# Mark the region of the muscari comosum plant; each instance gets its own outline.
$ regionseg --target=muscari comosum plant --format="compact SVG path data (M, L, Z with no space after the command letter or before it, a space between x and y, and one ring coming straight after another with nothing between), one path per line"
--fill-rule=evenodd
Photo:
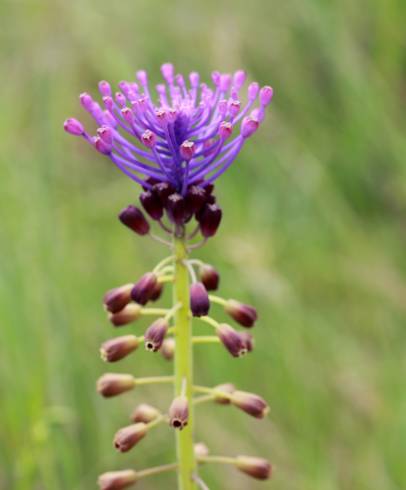
M64 128L69 133L83 138L143 189L139 197L143 210L131 204L118 215L121 222L136 234L156 239L171 248L170 254L137 281L109 290L104 297L104 305L112 324L116 327L127 325L144 316L157 317L141 336L129 335L119 336L105 342L101 347L101 356L107 362L115 362L133 353L142 342L148 351L157 352L174 361L173 375L135 378L132 374L105 374L97 381L97 390L103 397L112 397L148 384L171 383L174 388L174 399L163 412L147 404L138 405L131 416L131 424L119 430L114 437L114 447L121 452L129 451L154 428L165 422L176 430L177 462L141 470L128 469L104 473L98 478L101 490L118 490L135 484L144 477L168 471L178 471L178 490L207 489L197 471L202 463L220 463L229 464L256 479L265 480L271 476L271 466L266 459L250 456L227 457L210 454L206 444L194 442L194 406L209 402L234 406L255 418L262 418L268 413L268 404L259 396L239 389L230 383L207 387L195 385L193 367L193 347L197 344L221 343L233 357L240 357L253 349L253 337L245 331L238 331L228 324L217 322L209 313L212 305L222 307L234 321L247 329L252 328L257 319L256 309L251 306L212 294L218 288L219 274L213 266L191 258L191 253L216 234L222 218L222 211L216 201L213 184L231 165L247 141L259 127L264 117L265 109L272 99L273 91L268 85L260 88L257 82L249 83L244 103L239 99L247 76L241 70L231 74L212 73L213 89L200 81L198 72L190 73L188 84L182 75L175 75L173 64L166 63L161 68L165 84L156 85L156 96L151 93L145 71L137 71L138 82L119 82L120 91L114 94L108 81L98 83L104 108L87 93L80 94L80 103L96 122L98 127L95 136L90 135L78 120L71 118L65 121ZM148 307L147 303L159 300L165 283L173 288L173 304L167 308ZM213 335L196 335L192 319L205 324L213 330ZM168 237L164 238L153 233L145 212Z

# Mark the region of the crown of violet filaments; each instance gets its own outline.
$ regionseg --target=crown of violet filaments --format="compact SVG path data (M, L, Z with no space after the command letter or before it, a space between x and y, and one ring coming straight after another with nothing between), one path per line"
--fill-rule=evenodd
M165 423L176 430L177 462L140 470L128 469L104 473L98 478L101 490L119 490L133 485L144 477L167 471L177 471L179 490L207 488L199 475L199 466L204 463L227 463L250 476L262 480L271 477L271 467L267 460L250 456L212 456L205 444L194 441L194 407L209 402L233 406L256 418L262 418L268 413L268 405L260 396L238 389L230 383L209 387L195 385L193 373L193 347L200 344L220 343L234 357L239 357L253 350L253 338L246 330L240 331L209 316L212 304L219 306L239 325L248 329L254 326L258 316L255 308L233 299L225 299L211 293L218 289L220 276L212 265L190 258L192 250L198 248L216 233L222 218L222 211L215 200L214 183L232 164L246 142L260 126L274 92L270 86L260 88L257 82L250 83L245 91L246 74L241 70L231 74L212 72L212 86L202 83L197 72L190 73L188 82L181 74L175 74L173 64L167 63L160 67L165 83L157 85L155 94L150 91L147 74L144 70L137 71L137 82L122 81L118 85L120 90L113 94L110 84L103 80L99 84L103 107L87 93L80 94L80 103L97 123L96 135L91 135L77 119L66 119L64 127L68 133L82 137L99 152L106 156L124 173L143 188L139 198L143 210L131 204L119 214L120 222L139 235L151 237L170 247L171 253L137 281L114 288L105 294L104 303L109 319L114 327L126 326L143 317L151 317L152 321L143 335L125 334L104 342L100 348L103 361L112 363L134 353L142 342L147 351L160 353L175 364L173 373L165 376L136 377L132 374L105 373L97 382L97 389L103 397L113 397L146 384L168 383L174 385L174 397L166 409L160 410L144 403L136 407L130 418L130 424L120 429L114 437L114 447L121 452L129 451L154 428ZM173 302L167 309L147 306L159 299L165 284L172 285ZM212 329L214 335L194 335L203 324ZM167 235L164 239L151 230L151 220ZM192 317L197 319L192 326Z

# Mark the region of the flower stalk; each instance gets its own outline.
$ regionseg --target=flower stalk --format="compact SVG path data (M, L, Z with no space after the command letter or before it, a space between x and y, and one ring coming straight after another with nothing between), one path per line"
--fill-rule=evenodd
M189 403L189 416L188 425L181 431L176 431L176 438L177 456L179 464L178 473L178 490L196 490L196 483L191 479L196 469L196 463L194 454L193 429L194 418L192 401L193 389L193 358L191 317L189 309L189 275L186 261L188 254L184 238L177 236L174 240L175 262L175 268L173 288L173 304L181 303L181 307L175 312L175 322L177 330L174 362L175 382L175 397L182 395L182 390Z

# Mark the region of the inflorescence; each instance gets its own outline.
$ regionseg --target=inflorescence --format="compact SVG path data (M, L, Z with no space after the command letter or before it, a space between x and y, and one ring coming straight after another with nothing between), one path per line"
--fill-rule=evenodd
M212 73L213 89L201 82L198 73L190 72L188 85L182 75L175 75L174 66L166 62L160 69L166 84L156 85L156 97L150 92L146 71L137 71L138 82L119 82L120 91L114 94L108 81L98 83L105 109L87 93L80 94L81 105L94 119L98 126L95 136L90 135L78 120L71 118L65 121L64 128L70 134L81 136L99 152L109 157L116 166L143 188L139 198L143 210L132 204L121 211L119 218L124 225L140 236L149 236L170 247L172 253L138 280L108 291L104 298L104 305L113 327L127 326L144 317L156 317L141 336L130 334L116 337L103 343L100 350L102 359L112 364L134 353L142 343L147 351L158 352L175 363L174 375L154 377L135 377L131 374L105 374L97 381L97 390L103 397L113 397L143 385L165 383L175 385L175 398L164 411L143 403L137 406L131 416L131 424L120 429L114 437L114 447L121 452L128 452L155 427L164 423L177 430L178 462L137 471L131 469L106 473L100 476L99 485L102 490L119 490L132 485L144 477L171 470L178 471L179 489L207 488L198 474L198 464L219 463L230 464L250 476L259 479L268 479L271 475L271 465L262 458L243 456L232 457L210 455L207 446L193 441L193 410L195 406L209 402L234 406L252 416L261 419L268 413L268 405L260 396L237 389L231 382L211 388L195 385L193 381L192 349L194 345L215 343L222 344L232 357L240 357L252 351L254 344L252 335L245 330L239 331L226 323L220 323L208 315L213 304L220 306L235 322L246 329L252 328L257 320L257 309L233 299L225 299L212 293L218 289L220 277L215 267L190 257L190 253L216 234L222 218L222 211L215 200L214 183L233 162L249 137L256 131L263 120L265 109L272 99L273 92L270 86L261 87L255 82L249 84L245 98L241 94L247 75L241 70L231 74ZM173 286L173 304L166 309L147 305L160 299L165 283ZM213 328L213 335L192 335L191 317ZM151 219L168 235L164 238L152 232Z

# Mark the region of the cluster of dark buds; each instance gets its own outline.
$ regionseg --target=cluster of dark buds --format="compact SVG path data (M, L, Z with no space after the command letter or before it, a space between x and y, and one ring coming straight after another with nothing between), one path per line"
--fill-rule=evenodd
M271 465L262 458L243 456L231 457L211 455L203 443L194 444L194 407L208 402L233 406L253 417L261 419L268 415L268 405L260 396L238 389L229 382L212 388L196 385L193 380L193 347L200 344L221 344L234 359L253 351L254 345L253 336L247 332L257 321L256 308L233 299L226 299L216 294L221 277L215 267L190 257L191 252L217 233L223 214L215 196L214 181L229 168L246 142L261 124L273 94L270 86L260 87L255 81L248 85L244 105L241 91L247 77L241 69L232 75L212 72L213 89L201 81L196 72L189 74L189 85L168 62L161 67L165 83L156 86L157 105L150 89L145 71L137 71L138 82L119 82L120 91L114 93L106 81L98 83L105 109L87 93L80 94L80 103L98 124L96 135L90 135L78 120L72 118L65 121L65 130L71 134L81 136L133 180L142 186L138 207L132 203L120 212L119 219L125 226L140 236L148 236L170 247L171 254L137 280L110 290L104 295L104 308L113 327L125 327L151 316L151 323L139 336L130 333L105 341L100 350L102 359L112 364L132 354L143 344L146 351L157 353L174 362L173 374L162 376L136 377L132 374L106 373L97 381L97 390L104 397L113 397L147 384L173 384L175 398L162 410L144 403L137 406L130 416L131 423L118 430L114 437L114 448L123 453L130 451L156 427L164 423L175 430L177 441L177 462L138 471L132 469L105 473L98 478L101 490L119 490L135 484L144 477L168 471L178 471L178 490L207 489L198 472L198 466L208 463L230 464L243 473L260 480L271 477ZM167 309L150 305L157 301L168 284L173 288L173 302ZM237 329L227 323L220 323L211 316L212 307L220 307L242 330ZM192 318L213 329L212 335L194 335L197 324L192 326ZM159 236L152 229L154 224L168 236Z

